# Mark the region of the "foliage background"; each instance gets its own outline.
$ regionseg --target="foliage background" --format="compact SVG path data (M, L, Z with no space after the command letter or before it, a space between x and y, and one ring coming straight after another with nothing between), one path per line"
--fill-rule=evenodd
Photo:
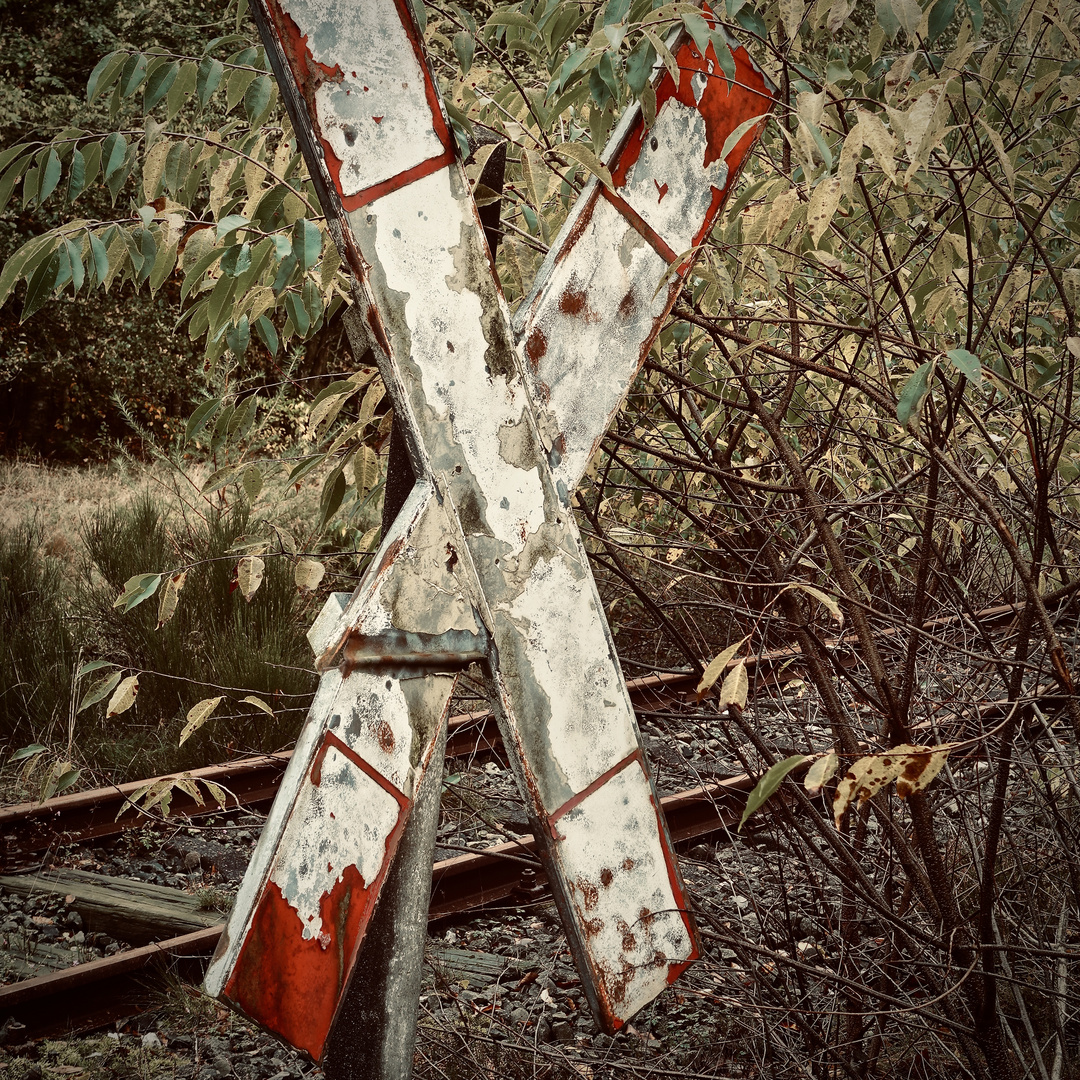
M775 116L583 488L578 509L625 662L696 669L734 645L730 663L792 644L827 740L793 722L788 746L766 743L714 671L724 711L703 700L698 720L753 772L789 757L834 755L843 768L824 788L827 799L866 761L934 755L943 768L933 785L903 799L884 781L833 824L818 793L772 774L787 797L762 806L818 891L814 919L825 965L799 966L795 920L780 894L752 942L712 919L710 941L738 954L723 976L771 1022L750 1034L744 1052L779 1075L957 1074L996 1077L1076 1075L1078 998L1069 988L1080 906L1075 815L1080 709L1074 687L1080 458L1076 413L1078 257L1078 11L1070 0L728 1L716 13L779 86ZM374 533L390 417L369 359L339 366L344 283L262 55L239 8L214 33L118 9L62 31L111 55L93 68L87 105L72 81L33 59L58 28L44 20L12 54L7 95L14 144L0 159L10 247L33 234L0 274L4 368L14 444L79 455L125 424L141 451L205 465L192 505L248 517L231 556L301 566L328 547L350 552L349 573L362 567ZM520 297L623 110L634 99L650 110L649 73L669 30L682 28L725 64L726 39L689 4L528 0L509 6L418 5L435 67L475 182L487 154L479 135L493 131L511 147L498 268L509 300ZM104 280L138 336L119 335L109 306L80 299ZM73 181L100 152L99 177L71 207L63 201ZM177 543L140 570L165 579L181 565ZM281 524L305 490L318 506L299 530ZM1013 621L1002 635L984 611L1009 604ZM97 622L113 663L131 663ZM107 405L104 387L129 396Z

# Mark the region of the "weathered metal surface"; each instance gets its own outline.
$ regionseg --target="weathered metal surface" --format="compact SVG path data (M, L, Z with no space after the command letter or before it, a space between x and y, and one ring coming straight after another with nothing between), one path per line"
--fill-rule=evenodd
M741 124L770 111L774 89L743 49L732 44L736 73L730 86L720 70L712 44L705 56L686 38L674 48L681 75L678 87L666 71L656 86L657 112L653 127L647 128L639 107L632 108L614 133L603 156L616 186L613 193L594 178L582 193L537 275L533 288L515 314L515 331L524 348L530 387L539 409L538 423L559 455L551 464L559 488L573 492L678 294L693 261L686 255L708 235L759 131L757 126L747 131L721 161L725 141Z
M454 678L420 673L485 657L507 749L534 821L545 865L593 1011L605 1029L616 1030L696 957L697 948L679 874L648 775L630 702L569 503L584 464L577 449L597 441L675 293L654 295L675 254L660 230L677 243L705 231L722 196L729 164L709 160L708 77L696 69L661 101L663 123L677 143L681 172L667 176L658 149L625 163L618 194L596 199L567 234L530 308L533 317L520 354L464 174L459 165L405 4L371 0L362 9L315 0L267 0L265 28L297 131L304 135L333 232L347 260L419 479L360 589L333 628L319 626L323 683L207 980L209 989L319 1058L421 779L431 760ZM595 395L596 381L574 385L567 375L571 353L605 378L604 405L573 436L574 459L567 464L566 418ZM700 169L686 156L703 139ZM616 274L603 264L614 241ZM649 199L664 175L659 209ZM621 152L632 153L633 125Z

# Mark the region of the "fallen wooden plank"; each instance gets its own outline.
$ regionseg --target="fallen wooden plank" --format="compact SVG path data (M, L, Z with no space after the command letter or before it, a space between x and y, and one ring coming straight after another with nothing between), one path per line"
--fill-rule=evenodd
M156 938L177 936L214 925L222 919L220 912L201 909L198 897L181 890L121 877L110 877L73 869L59 869L31 875L0 875L0 889L21 896L49 894L70 897L68 904L81 914L87 930L105 933L117 939L135 944L145 944Z

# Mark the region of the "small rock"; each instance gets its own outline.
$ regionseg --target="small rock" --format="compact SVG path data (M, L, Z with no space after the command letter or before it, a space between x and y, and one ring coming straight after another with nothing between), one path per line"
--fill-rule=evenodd
M530 1018L530 1014L528 1010L520 1006L513 1009L510 1013L509 1018L510 1022L516 1026L521 1026L528 1022Z
M42 926L39 934L40 940L47 943L59 940L61 933L60 929L54 924Z
M141 1045L144 1050L155 1050L163 1048L162 1041L156 1032L148 1032L142 1035L141 1041Z
M559 1021L551 1025L551 1038L560 1043L565 1043L573 1041L574 1035L574 1029L572 1024L566 1021Z
M83 920L78 911L69 911L65 917L64 924L71 929L78 931L83 929Z
M189 850L184 856L184 865L186 870L190 873L195 873L202 870L201 858L198 852L194 850Z

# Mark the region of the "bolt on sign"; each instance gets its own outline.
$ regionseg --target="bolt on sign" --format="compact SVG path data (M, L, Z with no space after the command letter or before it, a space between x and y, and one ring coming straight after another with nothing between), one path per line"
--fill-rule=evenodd
M461 163L406 0L259 0L259 22L336 242L353 275L353 292L406 438L417 481L357 591L341 611L327 610L317 631L321 684L207 977L207 990L319 1059L351 976L362 979L364 937L424 776L441 765L441 739L457 670L476 660L486 665L492 701L591 1009L604 1030L614 1032L673 981L698 955L696 933L615 652L570 505L575 487L663 322L772 104L772 87L742 49L733 45L736 75L725 78L711 44L704 54L686 35L671 42L680 79L657 69L655 121L648 129L638 106L627 111L604 154L612 185L590 180L513 320L503 299Z

